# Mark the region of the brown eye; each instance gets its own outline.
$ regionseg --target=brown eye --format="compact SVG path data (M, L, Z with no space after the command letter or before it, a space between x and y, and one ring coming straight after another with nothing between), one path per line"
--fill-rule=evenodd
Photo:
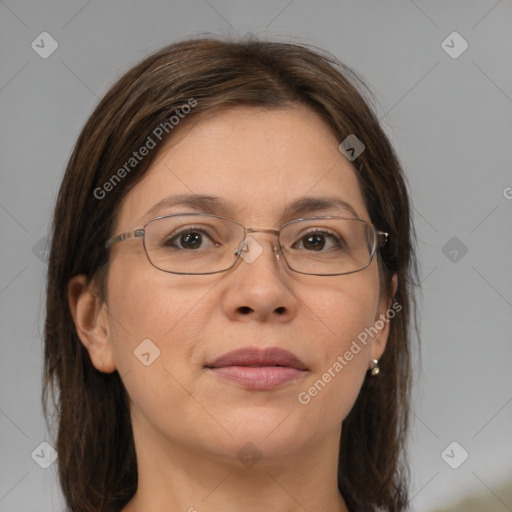
M314 235L309 235L303 238L303 244L305 248L314 250L318 250L322 249L325 245L325 241L323 235L319 235L318 234Z
M334 249L344 249L346 246L342 237L329 231L315 229L303 235L293 248L304 249L310 252L325 252Z
M197 232L188 232L190 233L183 234L179 236L179 243L181 248L188 249L195 249L201 246L202 239L202 235Z
M202 249L214 246L218 246L221 244L214 242L207 232L201 229L191 229L189 228L172 234L166 238L163 245L166 247L187 250L195 250Z

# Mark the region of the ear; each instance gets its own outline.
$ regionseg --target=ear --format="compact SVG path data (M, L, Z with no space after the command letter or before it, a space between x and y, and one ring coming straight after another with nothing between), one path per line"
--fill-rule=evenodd
M105 373L112 373L116 368L109 336L106 304L102 304L97 295L92 285L87 283L87 276L83 275L77 275L71 279L68 285L68 299L69 305L79 339L87 350L94 367L98 370Z
M377 314L374 323L374 328L378 331L372 339L370 354L370 359L380 359L385 350L389 334L389 325L391 320L401 308L396 310L391 307L393 303L393 299L397 290L398 282L397 274L393 274L391 281L390 298L388 299L381 300Z

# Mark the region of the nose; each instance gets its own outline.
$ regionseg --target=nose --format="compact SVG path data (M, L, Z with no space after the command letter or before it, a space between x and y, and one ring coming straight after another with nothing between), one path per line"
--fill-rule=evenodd
M222 301L224 312L232 321L242 321L257 320L261 322L271 321L288 322L292 320L297 313L298 306L296 296L292 291L292 280L287 283L286 276L278 267L283 264L279 245L276 238L270 234L253 236L254 230L239 247L240 257L235 267L225 275L226 280L225 295Z

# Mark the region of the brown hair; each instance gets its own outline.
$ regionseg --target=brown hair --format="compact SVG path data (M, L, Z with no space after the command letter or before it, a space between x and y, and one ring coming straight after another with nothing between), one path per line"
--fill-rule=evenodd
M158 152L152 151L99 199L96 191L107 183L156 128L191 99L197 102L184 122L218 110L242 105L284 109L300 102L320 115L340 142L353 133L365 144L365 150L357 159L355 168L372 224L390 234L389 242L378 254L382 291L389 299L391 276L397 273L399 286L394 298L403 308L391 321L387 347L379 363L381 371L378 377L367 376L353 408L343 423L339 455L338 486L350 510L399 512L407 509L408 473L405 444L409 418L411 330L416 324L416 304L413 288L417 282L414 234L406 182L398 160L368 98L368 91L360 77L329 54L302 44L275 43L252 39L233 42L210 39L193 39L166 46L131 69L112 86L83 127L67 167L55 206L48 274L45 331L43 408L48 421L52 405L58 429L56 443L60 481L69 511L117 512L133 497L137 487L137 464L127 396L118 372L106 374L96 370L78 337L68 305L67 286L72 277L81 273L97 284L100 298L107 299L104 284L110 258L103 244L112 234L120 202L148 169ZM168 139L179 127L169 132Z

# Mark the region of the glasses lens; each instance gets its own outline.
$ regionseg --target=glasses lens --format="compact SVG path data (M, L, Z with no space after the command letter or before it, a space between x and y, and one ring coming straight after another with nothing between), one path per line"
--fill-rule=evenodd
M145 227L145 247L149 260L155 267L168 272L191 274L201 274L218 272L230 268L236 259L235 250L244 238L244 228L235 222L215 216L190 214L188 215L174 215L157 218L149 222Z
M355 272L368 266L374 254L376 245L376 235L373 226L361 220L337 218L319 218L294 221L284 226L281 231L280 241L284 256L289 266L294 270L301 273L322 275L339 274Z

